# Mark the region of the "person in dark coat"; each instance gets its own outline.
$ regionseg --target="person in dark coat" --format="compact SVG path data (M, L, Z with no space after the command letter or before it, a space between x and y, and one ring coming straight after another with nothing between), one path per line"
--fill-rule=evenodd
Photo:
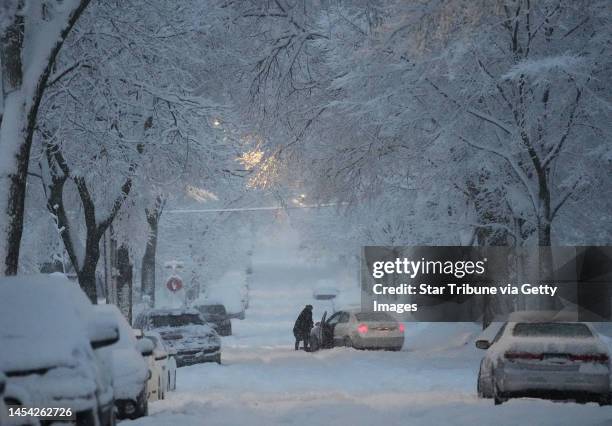
M310 332L313 326L312 313L313 305L306 305L299 315L296 321L293 329L293 333L296 339L295 344L295 350L298 350L300 341L304 341L304 350L308 350Z

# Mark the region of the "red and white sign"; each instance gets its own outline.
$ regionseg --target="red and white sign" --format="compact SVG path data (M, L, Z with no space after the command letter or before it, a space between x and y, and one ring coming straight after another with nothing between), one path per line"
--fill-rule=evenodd
M178 277L171 277L166 281L166 286L170 291L175 292L179 291L183 286L182 280Z

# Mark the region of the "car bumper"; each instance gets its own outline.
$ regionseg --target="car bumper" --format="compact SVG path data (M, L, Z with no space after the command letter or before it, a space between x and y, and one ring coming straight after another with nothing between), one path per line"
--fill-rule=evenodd
M112 399L108 404L102 406L98 409L98 413L100 421L100 426L112 426L114 423L114 402Z
M176 364L178 368L179 367L200 363L211 362L218 362L220 359L221 352L220 348L214 348L216 349L200 350L196 351L180 352L175 355Z
M228 321L228 323L219 324L216 328L217 333L221 336L228 336L232 335L232 329L231 322Z
M115 400L115 406L117 409L117 418L122 420L125 419L135 419L143 416L145 412L145 408L147 401L146 395L146 391L144 388L143 390L136 399L119 399Z
M556 369L552 368L540 369L509 366L507 364L502 368L497 370L495 374L497 387L500 393L518 395L532 395L536 396L540 393L548 393L606 394L610 392L610 371L608 366L602 365L591 365L587 364L573 369L562 368Z
M404 343L404 336L392 337L366 337L358 336L353 339L353 347L360 349L398 349L402 347Z
M76 420L66 422L59 420L40 420L40 426L52 426L60 424L61 425L91 426L95 426L99 424L104 426L112 424L110 423L98 423L96 420L96 415L94 410L84 410L76 413L74 419Z

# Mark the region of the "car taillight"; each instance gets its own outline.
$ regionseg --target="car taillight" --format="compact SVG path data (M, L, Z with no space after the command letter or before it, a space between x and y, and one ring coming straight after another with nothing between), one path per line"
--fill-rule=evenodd
M361 324L357 327L357 331L361 334L366 334L368 331L368 326L365 324Z
M506 352L504 355L505 358L509 360L542 360L543 358L543 354L524 352Z
M570 357L569 357L571 361L588 362L599 363L607 363L609 359L608 355L604 354L581 354L579 355L570 355Z
M405 325L403 323L399 323L399 330L400 332L404 332L405 330Z

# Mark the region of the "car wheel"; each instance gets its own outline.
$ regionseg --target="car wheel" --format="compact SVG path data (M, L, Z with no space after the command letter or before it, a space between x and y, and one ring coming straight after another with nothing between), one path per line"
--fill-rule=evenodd
M348 336L346 336L343 341L345 347L354 348L351 338Z
M484 380L482 376L482 364L481 364L478 375L477 384L477 393L479 398L483 398L488 399L492 398L491 385L487 385Z
M612 405L612 394L605 394L601 396L598 402L599 406L607 406Z
M504 396L503 395L499 390L497 385L496 384L494 378L492 381L493 390L493 394L494 404L496 405L500 405L504 403L505 402L507 402L508 398Z

